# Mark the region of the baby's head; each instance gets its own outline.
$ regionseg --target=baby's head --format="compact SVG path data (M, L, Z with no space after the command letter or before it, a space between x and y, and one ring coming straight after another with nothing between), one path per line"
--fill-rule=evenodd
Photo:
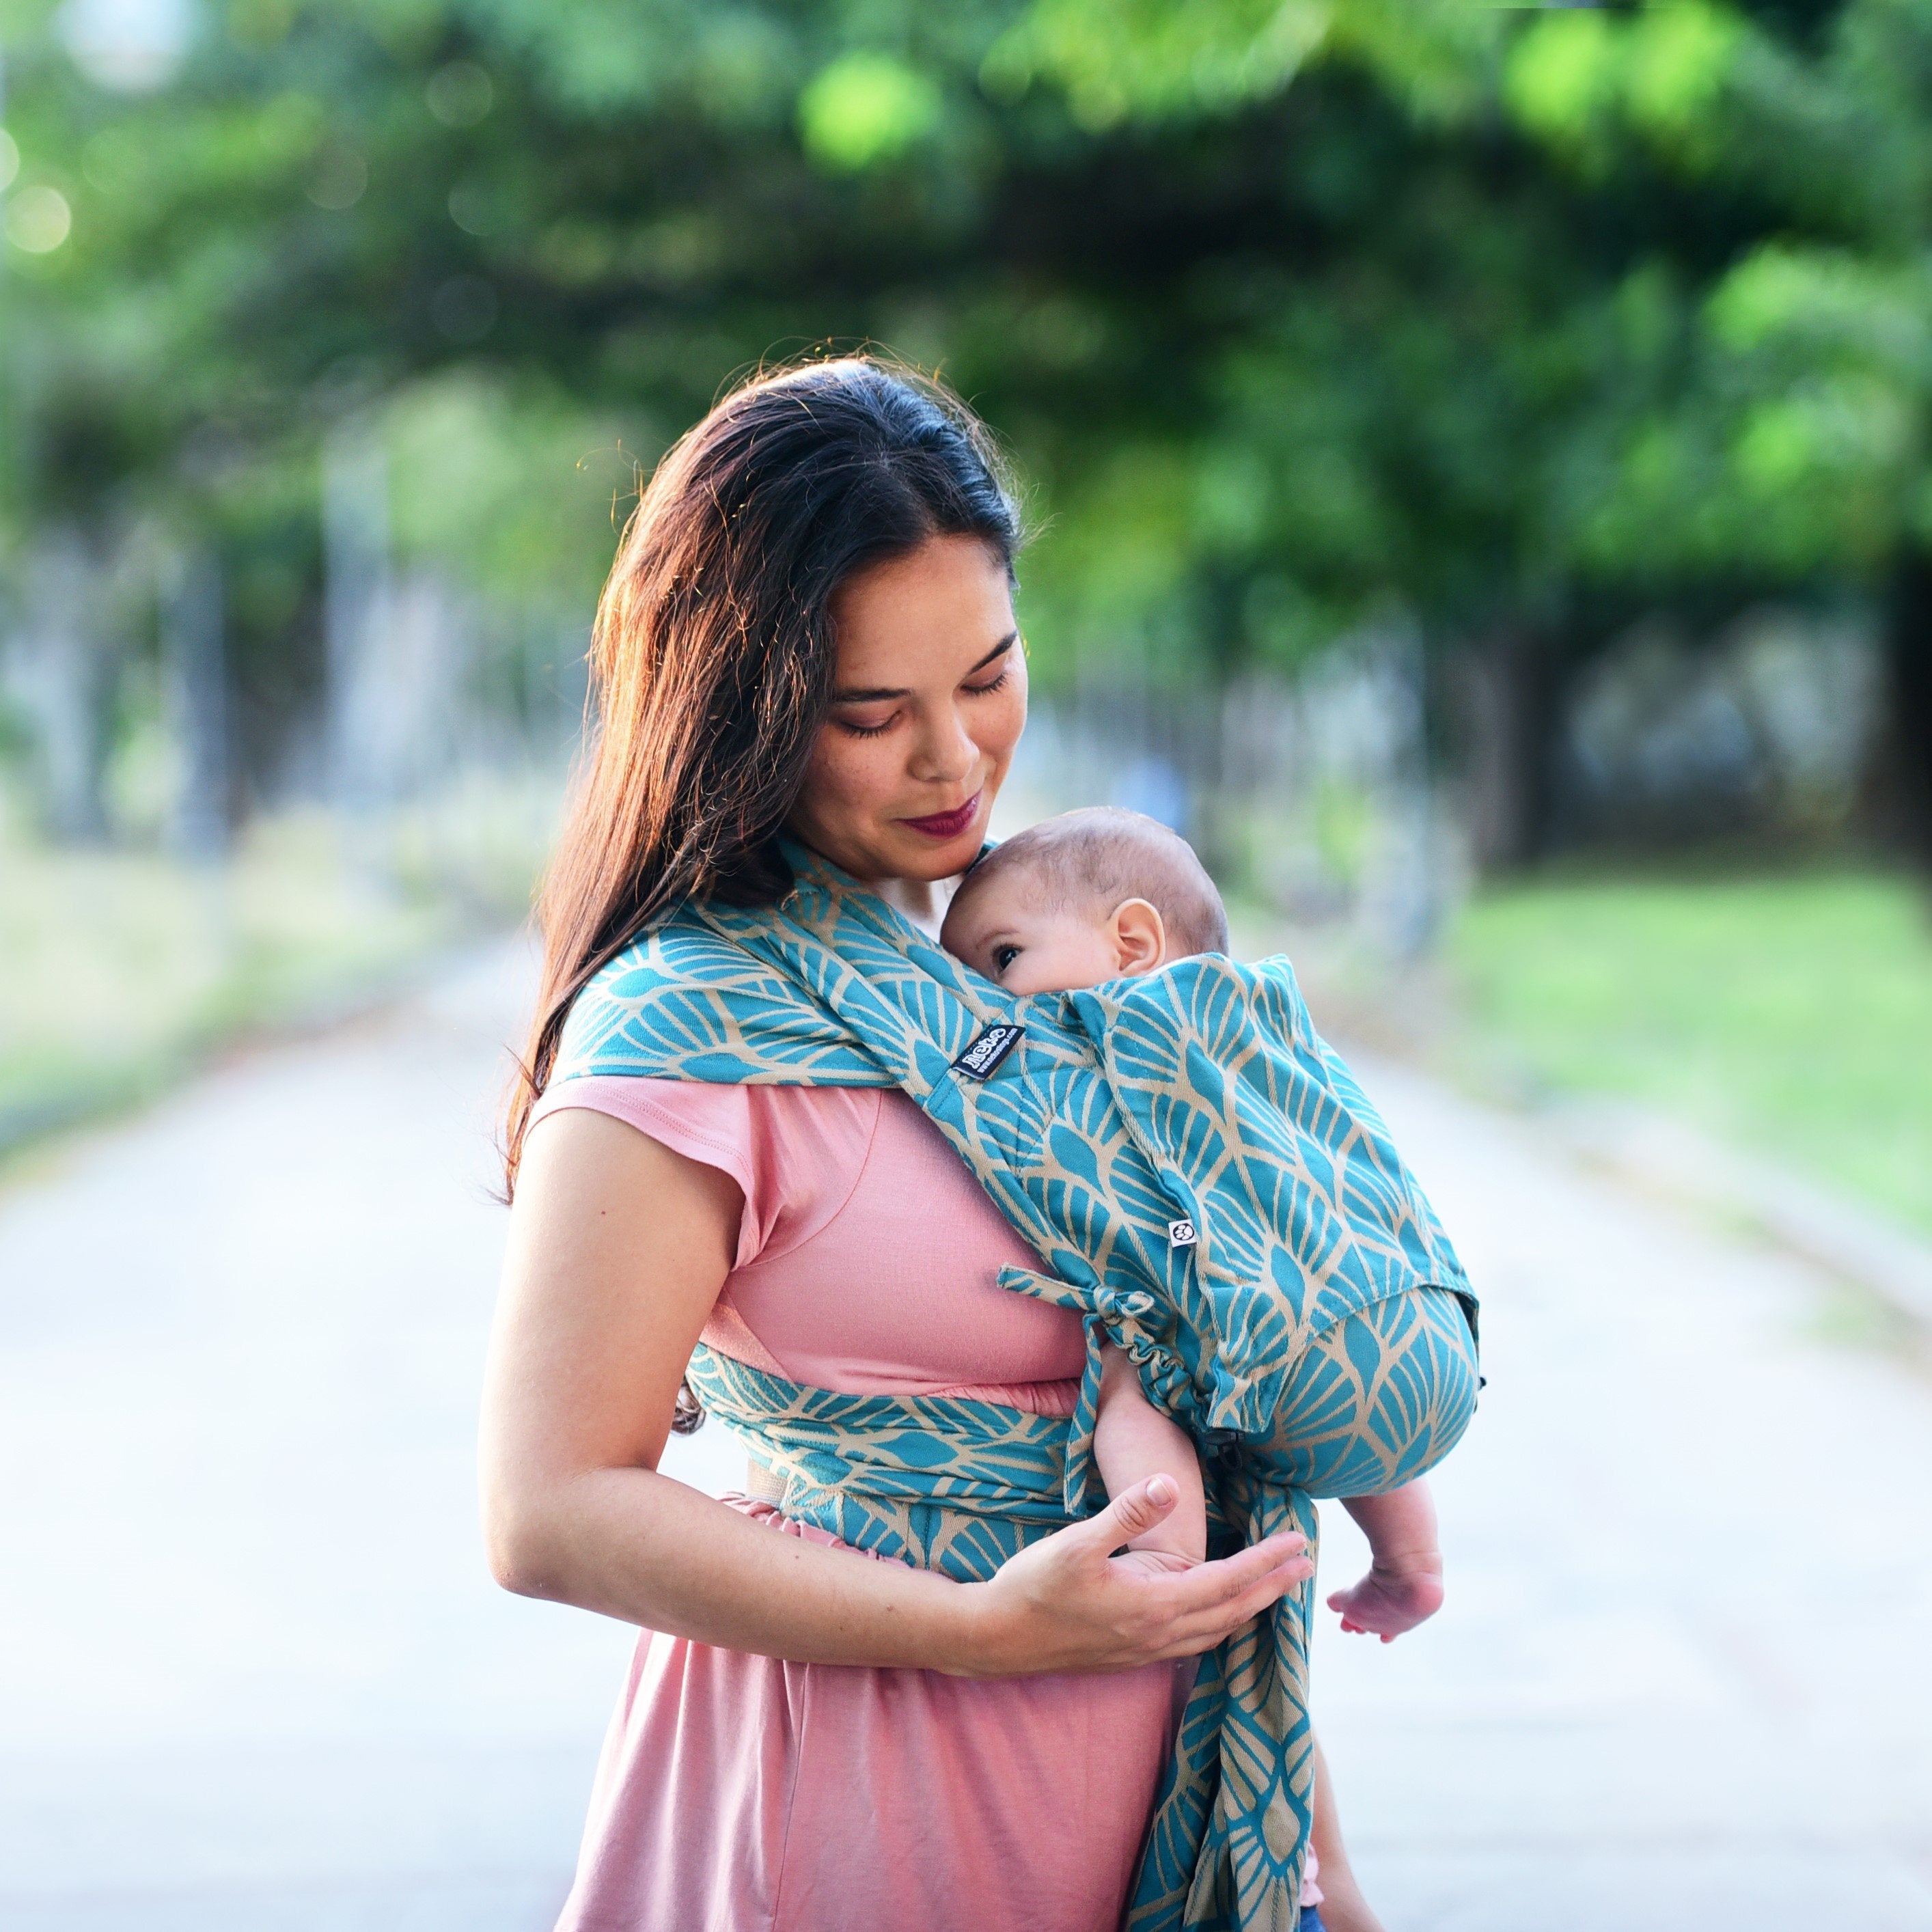
M1129 810L1106 808L1078 810L1038 824L993 848L968 871L952 902L940 936L948 952L1016 994L1085 987L1111 978L1144 974L1190 955L1226 951L1228 942L1226 913L1214 886L1188 843L1156 820Z

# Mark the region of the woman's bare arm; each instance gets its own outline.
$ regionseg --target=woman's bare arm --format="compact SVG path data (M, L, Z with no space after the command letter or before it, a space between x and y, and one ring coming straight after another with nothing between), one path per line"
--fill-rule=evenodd
M730 1266L742 1201L736 1183L605 1114L568 1108L532 1129L524 1154L485 1390L482 1448L484 1526L492 1570L505 1587L721 1646L803 1661L928 1667L972 1676L1121 1669L1204 1650L1309 1574L1300 1538L1288 1535L1172 1577L1139 1575L1106 1560L1112 1551L1165 1517L1174 1499L1160 1479L1136 1486L1099 1516L1034 1545L983 1585L958 1585L932 1574L778 1534L657 1471L685 1364Z

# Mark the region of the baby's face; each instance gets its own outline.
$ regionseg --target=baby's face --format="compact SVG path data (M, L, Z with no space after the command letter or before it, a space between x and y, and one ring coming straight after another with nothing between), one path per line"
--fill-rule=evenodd
M941 941L946 950L978 972L1016 994L1089 987L1120 974L1119 951L1104 912L1095 907L1077 910L1046 907L1034 881L1018 867L994 876L976 888L962 889L942 927Z

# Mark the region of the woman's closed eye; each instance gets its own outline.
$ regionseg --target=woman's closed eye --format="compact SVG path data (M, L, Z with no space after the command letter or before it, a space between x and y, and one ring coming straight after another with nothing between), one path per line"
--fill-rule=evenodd
M884 735L900 721L903 712L897 707L882 716L836 716L836 708L842 701L835 696L833 722L845 734L861 738L872 738ZM1012 675L1012 656L1010 645L1001 647L1003 652L996 674L979 682L963 682L958 688L968 698L994 694L1009 684ZM857 694L844 702L857 702Z

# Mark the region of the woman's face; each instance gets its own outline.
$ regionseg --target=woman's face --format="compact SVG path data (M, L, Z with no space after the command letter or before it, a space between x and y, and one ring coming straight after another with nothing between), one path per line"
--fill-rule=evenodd
M858 879L937 881L961 873L977 855L1026 716L1026 670L1004 566L976 539L941 536L905 556L861 572L840 589L832 606L837 641L836 680L831 709L812 750L804 790L788 825L805 843Z

